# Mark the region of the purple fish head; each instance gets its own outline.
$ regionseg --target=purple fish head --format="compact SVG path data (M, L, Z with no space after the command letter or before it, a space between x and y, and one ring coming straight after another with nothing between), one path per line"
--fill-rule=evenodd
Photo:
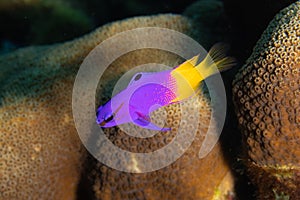
M111 104L111 100L105 104L101 106L97 109L96 118L96 122L102 127L112 127L117 125L114 119L115 118L115 114L112 110Z
M101 106L97 109L96 118L96 122L102 127L111 127L130 122L131 117L130 116L128 106L128 99L127 90L125 89L110 100L108 102Z

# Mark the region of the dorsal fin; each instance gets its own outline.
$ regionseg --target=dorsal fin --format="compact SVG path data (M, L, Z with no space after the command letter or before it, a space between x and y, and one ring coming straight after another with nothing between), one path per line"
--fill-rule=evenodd
M225 44L221 43L217 43L212 47L203 61L196 65L196 67L195 67L204 79L218 72L219 71L221 72L229 69L236 64L236 60L234 58L226 56L226 51L228 50L228 46Z
M183 70L185 70L193 68L196 66L200 55L197 55L195 56L181 64L175 68L176 71Z

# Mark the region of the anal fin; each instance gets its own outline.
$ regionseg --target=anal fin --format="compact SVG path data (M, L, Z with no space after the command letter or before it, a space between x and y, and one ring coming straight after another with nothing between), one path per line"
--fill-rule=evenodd
M152 123L151 124L151 120L149 116L148 115L144 115L140 113L136 113L137 115L137 117L133 122L137 125L143 128L154 130L161 131L168 131L172 129L170 128L160 127Z

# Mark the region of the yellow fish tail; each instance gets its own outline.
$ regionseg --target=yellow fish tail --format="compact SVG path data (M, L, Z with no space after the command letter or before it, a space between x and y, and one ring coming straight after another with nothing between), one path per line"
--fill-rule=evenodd
M227 49L225 45L221 44L215 44L210 50L204 59L198 64L200 55L197 55L183 63L176 68L171 72L171 76L176 80L176 89L177 87L176 98L172 102L172 103L176 102L181 101L195 94L199 91L199 84L208 77L231 68L231 67L235 65L235 59L230 57L226 57L225 53Z
M235 65L236 63L235 59L231 57L226 57L227 45L217 43L210 50L205 58L198 64L195 67L199 73L203 78L204 79L219 72L222 72L229 69Z

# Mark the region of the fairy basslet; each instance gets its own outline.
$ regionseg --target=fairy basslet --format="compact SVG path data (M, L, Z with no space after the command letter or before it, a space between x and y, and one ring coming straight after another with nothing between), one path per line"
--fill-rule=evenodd
M154 130L165 131L171 130L170 128L160 127L150 122L150 113L159 108L170 104L182 102L197 93L199 89L199 85L204 79L221 71L221 72L232 67L235 63L233 58L224 56L225 49L223 45L214 45L210 50L207 56L198 64L199 55L195 56L176 67L172 69L159 72L140 72L134 75L127 87L115 96L105 104L99 107L96 114L96 122L102 127L111 127L126 123L133 123L141 127Z

